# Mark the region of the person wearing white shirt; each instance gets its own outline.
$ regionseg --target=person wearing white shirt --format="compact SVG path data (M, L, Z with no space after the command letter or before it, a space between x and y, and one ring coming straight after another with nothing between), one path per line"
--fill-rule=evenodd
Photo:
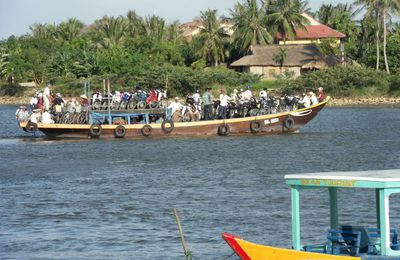
M173 121L177 121L177 120L180 115L179 115L182 110L183 106L180 102L180 100L177 96L174 101L167 108L170 113L168 113L172 116L173 120Z
M311 105L315 105L319 103L318 99L315 94L316 93L314 93L310 91L309 94L311 102L310 106Z
M51 97L50 94L50 84L47 84L44 90L43 95L43 105L45 110L49 110L50 108Z
M197 91L192 95L193 101L194 99L195 104L200 104L201 98L200 93L199 95L199 90L195 90Z
M259 95L260 99L267 100L268 96L268 94L266 90L264 89L260 91Z
M309 95L304 94L303 93L302 98L303 99L299 100L299 103L303 105L306 108L311 106L311 100Z
M226 119L227 108L229 99L229 97L224 89L221 89L221 93L219 98L220 102L219 109L219 118L222 119Z
M54 122L55 121L51 119L51 114L47 111L46 111L42 114L42 118L41 122L44 124L53 124Z
M41 119L41 116L40 109L35 109L31 115L29 119L29 121L37 124Z
M239 90L235 89L234 88L233 93L232 92L230 98L232 102L237 103L238 99L238 93L237 95L238 91Z
M253 95L250 89L250 86L245 87L247 88L246 91L243 92L242 96L242 100L243 102L247 102L250 101L253 96Z

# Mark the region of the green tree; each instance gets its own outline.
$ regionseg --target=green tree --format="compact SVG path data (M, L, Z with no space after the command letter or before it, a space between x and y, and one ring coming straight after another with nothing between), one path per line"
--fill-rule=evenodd
M153 15L145 18L145 28L147 36L151 38L152 40L160 42L163 40L164 36L165 24L165 20L159 16Z
M9 63L8 59L9 55L7 52L4 48L0 48L0 78L6 77L9 71Z
M97 39L103 47L120 47L124 39L126 30L127 28L127 24L126 20L121 17L113 17L103 16L103 18L95 22L97 29Z
M84 23L75 18L71 18L65 22L60 23L56 28L56 29L55 33L57 38L65 42L70 42L77 38L78 38L79 35L84 26Z
M137 38L145 34L146 30L145 28L145 24L142 18L138 15L137 15L135 11L129 10L126 16L127 18L127 35L133 38Z
M306 30L305 26L309 24L309 22L306 18L301 15L302 10L304 7L301 0L272 0L268 6L267 15L267 19L270 25L274 27L276 31L280 33L282 37L285 45L287 39L294 39L296 36L296 29Z
M287 48L279 48L277 53L274 55L273 59L275 62L275 63L279 65L280 69L280 74L282 74L283 67L285 60L286 62L288 50Z
M221 26L217 18L217 10L208 9L207 11L201 12L201 16L198 21L200 25L200 34L195 38L196 44L200 49L201 56L206 59L209 65L214 66L218 66L219 63L224 61L225 55L224 44L225 46L226 41L229 36Z
M375 32L376 36L376 46L377 46L376 50L377 58L376 69L379 69L379 60L380 51L379 49L380 39L379 35L382 27L383 33L383 51L385 67L387 73L390 73L390 70L388 62L387 53L386 46L387 48L387 31L388 33L387 27L390 17L391 13L400 13L400 0L357 0L356 4L361 6L366 9L365 17L370 17L375 16L376 20L377 27Z
M38 23L34 23L33 25L29 27L34 38L43 39L54 39L56 35L56 26L52 25Z
M265 10L259 7L257 0L246 0L242 3L237 3L234 8L231 12L232 18L235 24L234 30L233 39L234 44L241 54L248 54L251 45L266 44L273 42L273 38L265 26L266 19Z

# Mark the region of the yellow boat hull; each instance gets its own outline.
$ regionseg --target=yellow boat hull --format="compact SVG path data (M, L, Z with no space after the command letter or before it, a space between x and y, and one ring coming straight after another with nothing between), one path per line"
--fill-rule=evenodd
M361 257L339 256L324 254L308 252L279 248L269 246L261 245L246 241L237 236L226 233L225 232L222 236L229 245L239 257L243 260L323 260L327 259L334 260L361 260Z

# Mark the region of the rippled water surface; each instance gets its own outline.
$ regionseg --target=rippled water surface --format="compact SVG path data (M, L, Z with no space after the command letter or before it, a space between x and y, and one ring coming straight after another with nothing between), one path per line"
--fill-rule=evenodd
M16 107L0 105L0 259L185 259L172 209L178 209L188 245L195 259L223 259L233 253L221 238L222 231L238 234L251 241L290 248L291 235L290 192L283 179L284 174L340 170L363 170L400 168L400 108L327 108L298 134L278 136L223 137L128 140L49 140L42 137L33 137L18 129L13 117ZM318 238L324 239L329 222L328 195L322 191L305 191L302 200L302 232L305 241L318 242ZM342 190L339 195L340 223L374 225L374 193L367 190L358 191ZM391 210L392 223L399 227L400 197L395 196Z

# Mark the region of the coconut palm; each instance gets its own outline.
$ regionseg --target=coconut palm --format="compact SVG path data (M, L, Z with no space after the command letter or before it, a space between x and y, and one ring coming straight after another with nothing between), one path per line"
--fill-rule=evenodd
M56 31L56 27L53 25L44 24L38 23L34 23L33 25L29 27L32 33L32 36L35 38L48 39L52 39L55 35Z
M56 28L56 38L66 42L70 42L78 37L80 33L84 26L83 22L82 22L75 18L71 18L65 22L60 23Z
M361 5L362 6L360 10L365 9L365 11L364 20L369 21L373 19L376 21L375 35L376 53L376 70L379 70L380 64L380 42L381 20L381 15L377 8L379 0L358 0L354 3L357 5Z
M165 37L166 41L170 42L175 46L182 42L182 30L180 29L180 25L178 21L174 21L174 22L168 25L165 30Z
M390 73L387 57L386 49L387 35L387 25L390 18L391 13L396 13L400 12L400 0L359 0L355 3L362 6L362 10L363 9L367 10L364 17L367 18L375 17L376 21L376 29L375 33L376 43L377 48L376 49L377 60L376 65L376 69L379 69L380 52L379 48L380 40L380 34L381 28L383 31L383 52L386 72Z
M265 12L262 8L260 8L256 0L246 0L242 3L237 3L234 8L231 12L232 19L235 24L233 38L234 43L239 50L242 54L246 54L250 49L250 45L265 44L272 43L273 39L271 35L267 30L265 26L265 21L266 17Z
M126 21L121 17L112 17L104 16L103 18L95 22L98 33L100 43L105 47L118 47L122 44L125 34L127 26Z
M163 40L164 34L165 24L165 20L159 16L153 15L151 16L146 17L145 22L145 28L147 36L154 40L159 41L159 42Z
M275 0L270 2L267 12L267 19L270 25L274 27L276 31L280 33L283 39L285 45L287 39L294 39L296 35L296 29L306 30L306 25L310 23L306 18L301 15L302 9L304 9L303 2L299 0Z
M226 40L229 36L225 30L219 26L220 24L217 18L217 10L208 9L204 12L201 12L201 17L197 21L199 25L200 32L198 36L196 36L195 41L196 41L195 45L200 49L201 55L212 66L217 66L220 62L224 61L225 56L224 47Z
M126 16L127 18L127 27L128 35L133 38L140 37L138 36L144 35L145 31L145 25L143 19L138 15L137 15L135 11L130 10L127 14Z
M9 54L7 52L4 48L0 48L0 78L2 78L6 76L9 71L9 63L8 58L9 60Z

